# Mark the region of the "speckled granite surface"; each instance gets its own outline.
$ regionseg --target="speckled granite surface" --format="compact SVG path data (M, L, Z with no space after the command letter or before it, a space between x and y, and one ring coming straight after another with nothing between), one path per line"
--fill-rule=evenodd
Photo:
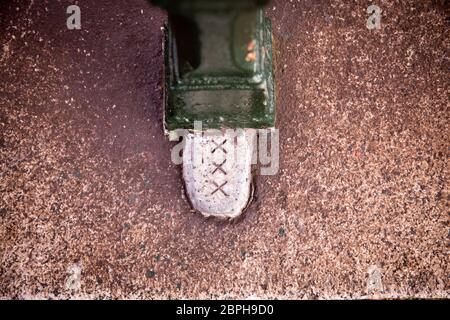
M119 0L78 1L82 11L82 31L68 31L65 26L67 1L1 1L0 6L0 235L0 298L328 298L449 297L449 188L448 181L449 119L449 16L446 1L376 1L383 11L380 31L366 29L368 1L273 1L266 11L273 21L278 92L278 126L281 130L281 170L276 177L256 177L257 198L243 218L231 224L206 220L191 212L183 196L180 168L169 163L171 145L161 132L161 30L165 15L142 0L130 0L126 6Z

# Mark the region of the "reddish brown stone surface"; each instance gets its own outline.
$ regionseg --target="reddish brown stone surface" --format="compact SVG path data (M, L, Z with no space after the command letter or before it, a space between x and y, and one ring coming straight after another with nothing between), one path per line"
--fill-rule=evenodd
M256 176L256 199L243 218L232 223L207 220L191 212L183 193L180 168L170 163L171 143L162 135L161 29L166 15L143 0L124 1L78 1L82 11L82 31L69 31L65 25L67 1L1 1L0 8L0 298L312 298L449 297L449 217L448 213L449 87L449 18L447 1L376 1L383 11L380 31L366 29L368 1L273 1L266 13L273 20L281 150L279 175L271 177Z

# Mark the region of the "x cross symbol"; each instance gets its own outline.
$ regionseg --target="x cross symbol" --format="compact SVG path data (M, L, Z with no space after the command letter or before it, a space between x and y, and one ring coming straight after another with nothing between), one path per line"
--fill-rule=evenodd
M213 163L216 167L214 171L211 173L213 174L217 172L219 170L224 174L226 175L228 173L221 167L226 163L226 159L225 158L221 164L218 164L213 161Z
M223 148L223 145L227 142L226 138L222 143L219 144L215 141L213 140L212 142L217 146L212 150L212 154L213 153L218 149L222 150L226 155L227 151Z
M221 185L220 186L214 181L211 182L216 186L216 189L210 194L213 195L218 191L221 191L224 195L228 197L229 196L222 188L226 185L228 181L226 181Z

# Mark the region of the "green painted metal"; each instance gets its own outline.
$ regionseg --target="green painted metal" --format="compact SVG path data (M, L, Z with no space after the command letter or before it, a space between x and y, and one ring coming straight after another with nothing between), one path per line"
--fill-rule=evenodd
M165 129L172 130L182 128L193 129L194 121L203 121L203 128L258 128L273 127L275 120L275 102L272 60L272 35L270 22L263 14L262 5L267 1L247 0L220 0L216 1L194 0L188 1L154 0L153 2L168 10L168 23L165 28L164 50L165 60Z

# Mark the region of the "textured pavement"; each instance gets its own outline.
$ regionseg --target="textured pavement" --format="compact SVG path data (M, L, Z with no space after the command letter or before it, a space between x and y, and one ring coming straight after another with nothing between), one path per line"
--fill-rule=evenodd
M256 176L256 198L243 217L231 223L205 219L191 211L184 194L180 167L170 163L171 144L162 133L161 28L166 15L143 0L114 0L78 1L82 15L82 30L66 29L66 8L73 1L0 1L0 298L366 298L418 297L445 298L450 297L449 238L449 58L450 46L448 1L376 1L383 11L380 30L366 29L368 1L273 1L266 11L273 23L277 89L277 126L280 130L280 170L277 176Z

